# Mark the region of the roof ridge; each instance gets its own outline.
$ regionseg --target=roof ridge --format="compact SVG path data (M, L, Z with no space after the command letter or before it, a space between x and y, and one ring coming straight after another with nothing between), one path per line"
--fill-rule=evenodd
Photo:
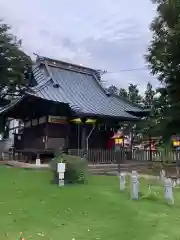
M49 75L52 79L54 81L53 77L50 71L49 70L49 66L48 62L49 60L51 61L60 62L58 63L68 64L79 67L78 65L73 64L65 62L58 60L54 60L50 58L39 56L37 56L38 65L43 63L45 66L46 70L47 70ZM95 80L99 86L104 92L107 96L108 95L108 91L104 88L102 84L100 75L99 70L97 70L90 68L84 67L86 69L88 69L92 71L91 74L92 76ZM54 67L59 67L55 65L57 64L54 64ZM84 68L82 67L84 66L80 66L81 69L81 67ZM70 70L72 71L72 69L69 69ZM68 69L64 69L67 70L68 70ZM51 67L51 64L50 65Z
M56 67L60 67L61 65L62 69L64 64L64 66L68 66L71 68L68 70L72 70L73 66L75 68L73 69L78 69L83 71L84 70L89 71L89 73L92 72L98 75L99 75L99 70L97 69L95 69L88 67L78 64L68 62L60 60L50 58L41 56L37 56L36 61L36 63L42 63L46 62L48 66L49 65Z
M100 80L99 80L96 75L93 75L94 78L99 86L104 92L107 96L107 91L103 86L100 78Z

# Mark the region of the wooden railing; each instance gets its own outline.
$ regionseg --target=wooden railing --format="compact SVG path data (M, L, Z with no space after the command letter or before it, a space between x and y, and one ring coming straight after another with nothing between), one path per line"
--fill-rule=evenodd
M116 150L110 150L94 149L90 149L87 151L80 149L69 149L68 153L72 155L83 157L85 156L88 161L93 164L100 164L121 163L125 163L125 162L130 160L137 161L150 161L165 162L169 162L174 163L178 161L180 161L180 151L165 151L161 152L159 151L141 150L121 149L121 151L117 152L114 151Z
M180 160L180 151L161 151L163 152L157 151L141 150L121 149L120 151L116 152L115 150L93 149L89 149L88 151L81 149L68 149L68 154L79 156L83 158L84 157L87 159L90 164L118 164L127 163L128 161L147 162L151 161L156 162L178 163L179 166ZM14 155L7 152L6 157L6 158L10 160L13 159L19 160L24 159L24 155L28 159L28 155L24 153L26 152L16 151ZM0 151L0 156L2 159L1 155L3 155L6 153ZM27 150L26 153L28 152Z
M158 151L142 150L133 150L132 159L134 160L145 161L168 162L176 162L180 160L180 151L172 150L173 151L166 150L162 151Z
M123 150L119 152L115 152L114 150L110 150L94 149L90 149L87 151L80 149L69 149L68 153L72 155L74 155L82 157L86 157L86 158L90 163L95 164L104 164L119 163L123 163L125 160L125 154L124 150Z

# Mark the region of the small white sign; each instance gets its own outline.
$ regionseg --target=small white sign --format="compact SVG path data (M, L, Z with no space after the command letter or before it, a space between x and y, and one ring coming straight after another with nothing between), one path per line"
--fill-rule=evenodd
M36 165L39 166L41 165L41 161L38 157L38 159L36 159Z
M57 168L57 172L60 173L64 173L65 171L65 163L58 163Z

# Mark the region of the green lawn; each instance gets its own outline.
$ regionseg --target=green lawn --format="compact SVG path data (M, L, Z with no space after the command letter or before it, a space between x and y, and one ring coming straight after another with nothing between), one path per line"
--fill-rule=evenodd
M45 171L13 169L0 167L0 240L8 239L13 240L19 239L21 231L25 239L64 240L101 240L118 240L122 239L129 240L144 240L180 239L180 195L177 189L175 195L175 205L171 206L164 203L161 199L161 195L156 199L150 199L146 198L132 202L127 192L123 193L119 193L119 180L113 177L91 177L88 185L74 186L69 186L62 188L58 188L57 186L50 184L51 174ZM147 195L147 188L144 186L148 183L143 182L143 187L142 192Z

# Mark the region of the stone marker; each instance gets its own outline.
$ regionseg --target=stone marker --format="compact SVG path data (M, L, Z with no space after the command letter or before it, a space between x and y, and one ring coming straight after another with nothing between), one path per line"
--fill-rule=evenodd
M36 165L39 166L41 165L41 161L40 158L37 158L36 161Z
M166 176L166 174L164 170L161 170L160 173L160 180L162 184L164 184Z
M64 186L64 179L65 167L65 163L58 163L57 166L57 171L59 175L59 186Z
M137 173L132 172L131 179L132 183L131 196L132 200L138 200L139 194L139 183Z
M126 181L126 176L124 172L121 172L120 175L120 191L123 191L125 189Z
M177 185L177 183L174 179L173 184L174 189Z
M167 180L166 178L164 183L165 189L165 198L166 200L172 202L170 203L174 204L173 189L173 184L171 179L169 177Z

